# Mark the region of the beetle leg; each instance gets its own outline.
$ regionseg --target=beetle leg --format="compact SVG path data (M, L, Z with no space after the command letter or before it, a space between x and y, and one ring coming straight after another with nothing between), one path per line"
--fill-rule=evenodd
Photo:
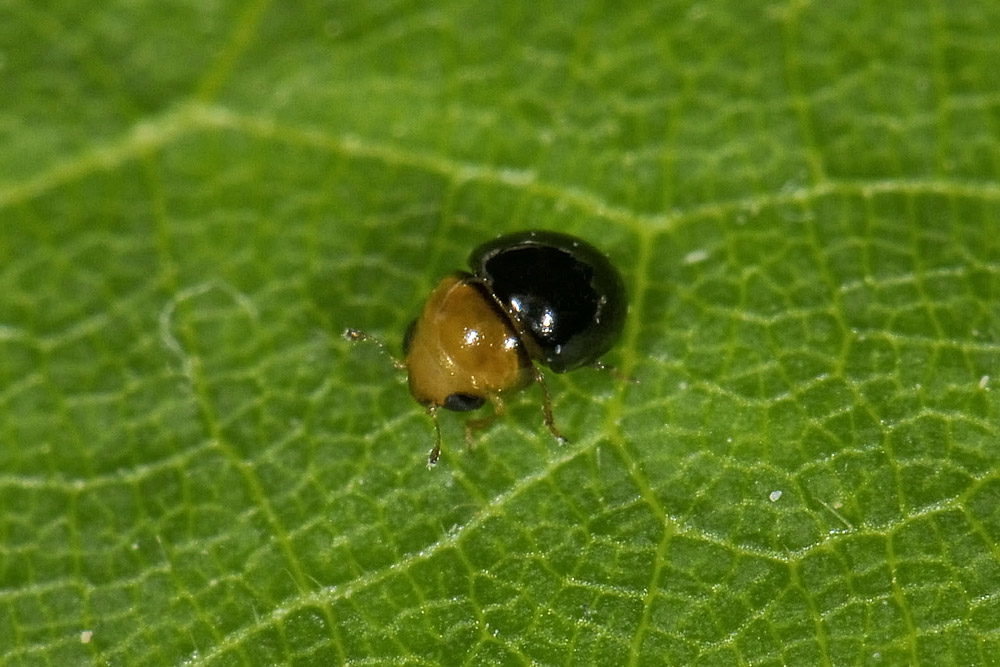
M488 427L505 413L505 405L503 399L497 394L489 395L489 401L492 406L493 410L492 414L479 418L467 420L465 424L465 433L467 445L471 450L475 442L475 433Z
M368 342L373 344L384 354L389 358L391 362L397 369L402 370L406 368L405 364L399 360L389 352L385 344L378 339L366 333L356 329L348 328L343 332L343 338L352 342Z
M540 385L542 390L543 398L542 406L545 425L552 434L561 444L565 444L569 442L567 438L559 431L555 424L552 407L550 393L544 376L536 366L535 371L535 379Z
M428 468L430 469L436 466L441 452L441 432L437 414L437 407L433 405L427 405L427 411L432 420L434 425L436 438L434 447L430 451L428 457Z

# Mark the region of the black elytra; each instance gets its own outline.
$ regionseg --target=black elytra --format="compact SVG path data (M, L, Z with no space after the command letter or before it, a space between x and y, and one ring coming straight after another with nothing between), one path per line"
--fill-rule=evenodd
M533 359L559 373L593 363L613 346L621 336L627 313L627 295L621 275L606 256L595 247L577 237L557 232L531 230L505 235L480 245L470 254L469 263L476 276L483 281L518 329Z

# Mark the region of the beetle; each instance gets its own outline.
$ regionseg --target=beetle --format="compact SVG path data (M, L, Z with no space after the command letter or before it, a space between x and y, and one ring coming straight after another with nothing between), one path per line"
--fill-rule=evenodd
M588 242L571 235L554 231L528 230L497 237L475 248L468 257L471 272L457 271L443 278L432 291L417 318L412 321L404 334L402 367L407 371L410 394L432 415L437 438L428 458L428 466L436 465L441 452L441 436L437 416L438 408L462 412L476 410L489 401L494 407L493 416L467 422L467 436L473 428L487 424L504 411L502 396L537 382L541 386L544 424L561 443L567 440L555 425L548 386L538 364L560 374L584 366L604 367L598 360L621 338L629 303L621 274L604 254ZM344 337L354 340L376 340L355 329L347 329Z

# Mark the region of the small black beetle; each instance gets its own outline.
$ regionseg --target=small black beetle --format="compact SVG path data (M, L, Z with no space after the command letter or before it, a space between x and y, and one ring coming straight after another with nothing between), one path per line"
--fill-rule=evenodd
M622 277L606 256L589 243L568 234L546 231L523 231L496 238L477 247L468 258L473 273L456 272L443 279L432 292L419 315L406 330L403 347L411 394L433 417L438 440L429 455L429 465L435 465L440 454L440 431L435 414L438 407L456 411L473 411L489 401L494 407L494 416L467 423L467 437L474 426L483 426L503 412L502 394L539 382L543 393L543 412L546 426L559 441L566 441L554 423L547 384L533 361L561 373L586 365L600 366L598 359L620 339L627 312L627 297ZM353 340L370 338L357 330L348 330L344 335Z

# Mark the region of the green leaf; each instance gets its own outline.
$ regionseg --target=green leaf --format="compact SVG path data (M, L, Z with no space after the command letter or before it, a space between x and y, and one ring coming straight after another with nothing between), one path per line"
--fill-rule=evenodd
M967 665L993 663L1000 652L1000 70L1000 3L696 3L130 2L86 3L0 0L0 513L0 655L18 665L531 664ZM460 415L443 414L444 455L434 471L424 466L434 430L400 375L376 348L343 341L345 327L363 328L397 350L404 330L437 279L462 266L471 247L500 232L534 227L567 230L600 245L624 271L632 299L625 340L607 357L619 374L582 370L549 378L557 421L572 442L560 447L542 425L538 387L510 400L508 415L466 448Z

